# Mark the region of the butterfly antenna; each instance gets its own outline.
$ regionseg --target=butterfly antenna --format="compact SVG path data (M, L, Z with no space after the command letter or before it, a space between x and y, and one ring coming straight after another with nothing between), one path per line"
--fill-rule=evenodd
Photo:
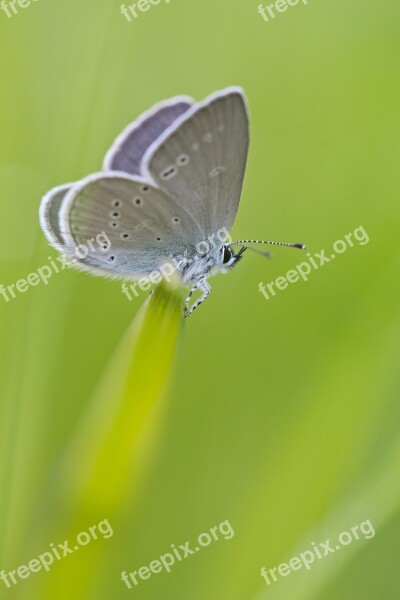
M236 245L246 244L250 243L259 244L264 244L282 246L297 248L302 250L306 249L306 245L305 245L301 243L288 243L271 241L259 240L239 240L230 243L229 246Z
M272 254L270 252L262 251L256 248L254 248L250 246L245 245L239 253L240 254L246 250L251 250L251 251L263 256L267 258L272 258Z

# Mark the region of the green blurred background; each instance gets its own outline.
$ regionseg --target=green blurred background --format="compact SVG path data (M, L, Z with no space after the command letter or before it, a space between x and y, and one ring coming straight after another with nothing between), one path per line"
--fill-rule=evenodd
M399 407L399 165L399 1L314 0L294 6L266 24L257 12L258 0L175 0L158 4L129 24L120 13L120 3L112 0L39 0L10 18L0 12L0 173L1 195L0 243L1 283L7 285L25 277L57 254L47 244L38 222L39 199L51 187L99 171L105 152L122 128L155 102L183 92L199 99L228 85L242 85L247 94L251 113L251 146L242 199L232 236L306 242L311 253L318 252L360 225L368 232L370 243L350 249L337 260L266 301L257 288L293 268L305 256L293 250L277 249L269 262L249 252L230 276L211 279L212 297L186 322L168 393L152 438L141 451L142 471L130 503L111 520L115 534L54 565L51 575L38 572L9 591L0 580L2 598L50 599L40 588L51 577L59 591L94 559L95 545L101 545L103 554L84 593L78 585L72 597L93 599L129 598L177 600L315 600L394 599L399 597L400 492ZM120 284L68 270L7 303L0 295L1 338L0 439L0 569L13 570L67 537L67 525L56 540L45 529L56 510L49 490L63 455L85 415L99 381L122 336L147 295L130 302L121 294ZM261 566L274 567L316 542L331 538L369 518L377 534L317 563L311 571L294 573L269 587L260 576ZM216 543L129 591L120 579L121 570L133 571L228 518L236 536ZM89 514L85 529L98 521ZM157 353L150 360L157 371Z

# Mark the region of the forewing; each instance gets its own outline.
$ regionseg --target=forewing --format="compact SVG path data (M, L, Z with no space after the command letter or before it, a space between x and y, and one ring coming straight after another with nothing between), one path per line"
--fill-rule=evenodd
M208 235L223 228L230 229L236 215L240 198L246 164L249 140L248 115L243 91L239 88L229 88L211 96L203 102L194 106L191 110L173 124L149 149L144 158L145 174L189 212L195 222L199 225L202 239L207 239Z
M143 156L151 144L174 122L191 108L194 102L191 98L184 96L179 96L158 104L154 107L145 113L123 131L118 137L107 154L103 166L104 170L111 170L122 171L134 175L141 175L141 164Z
M65 242L70 247L90 249L86 257L78 258L80 264L95 273L121 277L136 277L155 271L173 256L194 251L192 239L197 237L197 231L193 229L194 225L183 208L163 191L156 188L143 179L114 172L93 175L74 187L67 195L62 205L59 217L60 228L66 231ZM106 236L111 245L107 248ZM90 247L90 243L95 247L94 252Z

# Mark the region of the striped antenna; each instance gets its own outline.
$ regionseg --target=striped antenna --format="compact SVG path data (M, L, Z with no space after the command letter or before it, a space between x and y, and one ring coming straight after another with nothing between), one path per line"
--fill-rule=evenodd
M233 242L229 244L229 246L234 245L238 245L250 243L259 244L264 244L282 246L297 248L302 250L306 249L306 245L299 243L288 243L271 241L259 240L239 240Z

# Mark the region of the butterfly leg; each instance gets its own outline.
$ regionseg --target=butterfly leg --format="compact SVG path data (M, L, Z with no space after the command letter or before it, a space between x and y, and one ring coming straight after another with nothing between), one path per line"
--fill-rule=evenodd
M190 291L190 292L185 301L185 312L187 313L188 311L189 303L192 296L195 291L196 291L197 287L198 286L194 286Z
M190 293L186 301L186 317L190 316L195 309L209 296L211 291L210 287L207 282L206 277L197 282L190 292ZM197 288L203 292L202 296L194 303L192 307L188 311L188 303L192 295Z

